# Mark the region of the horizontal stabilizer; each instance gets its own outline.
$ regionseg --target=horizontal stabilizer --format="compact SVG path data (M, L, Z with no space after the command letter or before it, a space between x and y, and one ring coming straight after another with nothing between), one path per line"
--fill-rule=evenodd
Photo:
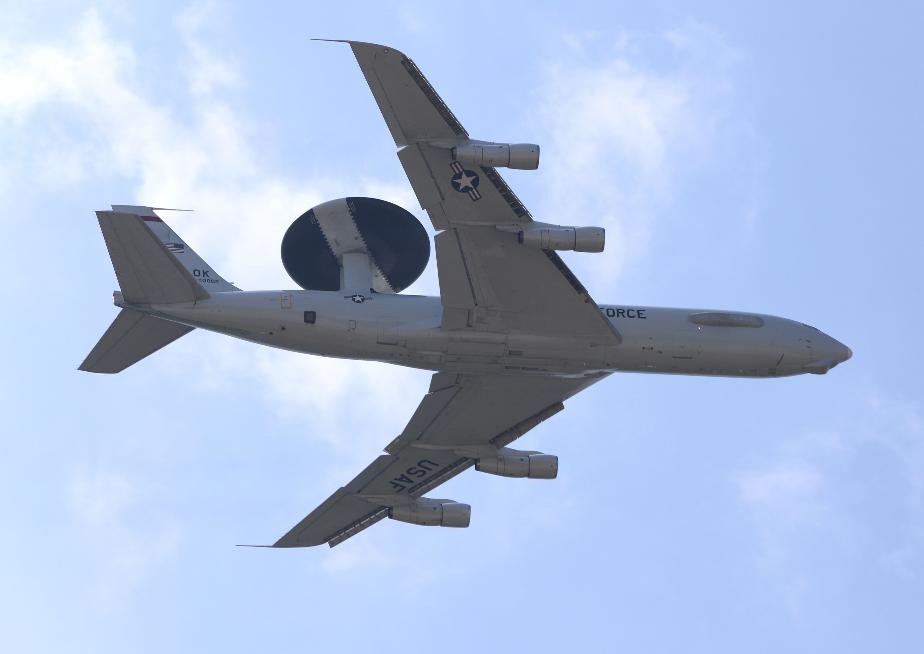
M171 322L129 309L123 309L81 365L78 370L100 373L117 373L165 346L192 330L192 327Z
M185 267L170 253L154 233L147 227L143 218L137 215L110 211L98 211L97 216L125 302L129 304L163 304L189 302L209 298L208 294Z

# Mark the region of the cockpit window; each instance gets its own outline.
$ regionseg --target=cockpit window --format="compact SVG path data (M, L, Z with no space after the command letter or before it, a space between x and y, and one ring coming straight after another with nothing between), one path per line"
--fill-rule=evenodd
M741 327L758 328L763 326L764 322L762 318L754 315L722 312L703 312L691 314L688 318L692 323L700 325L727 327Z

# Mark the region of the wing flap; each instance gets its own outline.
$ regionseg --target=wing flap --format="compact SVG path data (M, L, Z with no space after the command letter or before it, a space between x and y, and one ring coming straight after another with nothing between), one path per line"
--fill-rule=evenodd
M457 311L472 309L473 315L469 327L497 329L498 318L503 328L541 334L581 336L598 345L618 344L621 338L583 286L556 253L527 247L518 243L516 235L481 226L459 226L436 236L438 274L444 311L444 324L447 328L460 327Z
M474 290L467 270L459 241L454 230L449 230L437 234L434 239L436 255L438 264L438 274L441 300L444 309L448 307L465 310L476 307Z
M445 229L449 225L441 206L446 200L427 159L423 153L421 145L414 144L403 148L398 152L398 156L422 209L427 210L436 229Z
M425 433L444 412L458 395L460 390L459 385L452 385L436 390L432 390L426 395L419 405L402 434L395 438L385 449L386 453L394 454L400 451L406 441L404 434Z

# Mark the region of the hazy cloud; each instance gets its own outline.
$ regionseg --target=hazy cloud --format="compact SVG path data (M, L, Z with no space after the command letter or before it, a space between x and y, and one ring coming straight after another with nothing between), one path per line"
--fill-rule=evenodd
M74 474L69 487L70 511L78 529L77 536L93 550L92 567L94 572L87 596L100 610L109 611L118 609L128 596L160 566L174 558L180 541L180 530L173 518L161 511L149 510L158 494L155 486L141 487L139 481L99 466L86 466L78 469Z
M768 577L771 587L780 588L792 608L798 608L807 590L807 580L818 573L809 571L822 561L839 560L845 565L862 565L869 575L895 576L907 581L919 578L924 556L924 420L921 405L876 392L852 402L843 403L847 408L834 424L795 435L779 443L779 452L767 456L767 462L740 471L735 478L739 498L750 514L757 539L756 563ZM870 502L885 502L892 515L881 525L878 509L869 510Z
M550 141L544 145L543 174L555 183L546 185L545 216L567 216L580 224L603 225L607 230L607 256L582 259L580 264L598 275L601 284L612 280L644 251L657 215L666 206L679 179L700 160L708 157L728 108L732 91L731 70L738 55L713 28L699 23L691 23L644 44L625 31L614 39L608 34L584 33L566 35L562 57L545 66L545 80L539 92L538 119ZM667 49L673 63L660 70L649 67L642 48Z
M190 117L182 120L168 103L145 96L136 76L137 58L130 44L111 32L97 13L88 11L66 44L28 44L5 51L0 61L1 115L19 122L37 118L47 106L61 110L55 114L80 123L79 137L62 138L35 165L43 177L74 184L93 171L115 170L136 181L134 198L113 198L114 202L135 202L197 209L194 214L165 214L166 220L222 274L245 288L291 288L276 255L283 234L290 222L309 207L329 199L350 194L369 194L412 207L416 204L409 187L374 179L360 180L358 186L320 176L298 180L260 165L260 152L247 139L247 119L222 100L222 91L240 82L233 63L211 51L209 39L220 38L220 13L209 3L192 5L178 16L177 25L186 46ZM333 436L339 408L351 397L361 397L380 412L410 412L409 402L396 402L394 389L401 388L407 371L388 367L367 375L336 361L283 354L248 345L230 346L219 337L208 342L196 341L197 353L180 343L158 355L168 360L180 356L201 366L206 378L221 379L228 371L257 380L263 396L290 415L310 408L312 424L329 422L331 427L320 432ZM308 379L325 379L325 384L307 384ZM49 118L53 126L64 118Z
M222 98L224 92L242 82L232 61L210 49L221 23L212 5L194 5L181 13L176 22L185 44L188 97L170 100L148 97L138 78L138 59L130 41L111 31L97 12L87 12L66 41L21 43L0 50L0 118L8 124L2 138L15 143L17 127L25 125L38 137L13 158L20 162L16 175L37 179L42 187L71 186L91 176L121 174L136 188L132 197L112 198L115 203L132 202L197 209L194 214L165 214L166 219L222 274L245 288L291 287L275 254L287 225L311 205L349 194L375 195L409 207L416 204L408 185L367 178L353 184L316 175L308 179L292 177L261 164L261 153L248 139L248 120ZM426 389L427 375L383 364L355 364L267 349L217 336L209 339L186 337L145 363L172 383L193 383L219 396L227 383L251 385L254 395L273 408L280 420L308 424L307 436L334 448L340 455L330 469L331 488L349 478L398 433ZM181 531L169 516L152 515L146 522L131 519L150 492L135 478L88 465L78 471L68 490L72 512L90 544L100 552L94 599L106 606L115 606L155 568L172 558ZM332 572L355 566L338 554L327 566ZM170 102L188 102L181 113ZM434 290L434 279L421 282Z
M790 511L798 509L798 505L810 500L817 494L821 482L820 475L817 469L803 461L795 461L772 465L762 469L757 469L741 475L738 480L739 491L743 500L749 504L770 508L775 511Z

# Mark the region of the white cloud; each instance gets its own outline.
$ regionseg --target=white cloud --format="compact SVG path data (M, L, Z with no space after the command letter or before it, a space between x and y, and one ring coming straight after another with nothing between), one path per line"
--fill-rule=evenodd
M607 57L594 56L588 64L584 62L588 49L599 50L600 35L592 33L566 37L564 58L548 66L539 96L538 119L551 141L544 145L543 174L555 183L548 184L543 216L566 216L577 223L601 225L607 228L607 256L582 259L581 264L590 268L601 285L612 280L644 251L656 216L668 202L679 177L709 155L727 108L731 89L730 68L739 55L713 29L697 22L664 34L658 45L668 44L680 62L672 69L661 71L647 69L638 56L637 43L626 33L608 44L616 53Z
M97 527L111 523L137 499L135 489L129 481L121 476L105 474L94 474L87 471L83 471L75 477L72 489L71 496L73 507L76 513L88 527Z
M112 198L115 203L140 203L197 209L194 214L169 214L166 219L222 274L245 288L292 287L275 255L287 224L313 204L350 194L374 195L412 208L417 205L407 184L377 179L339 180L322 177L294 178L261 164L261 153L248 139L248 119L223 99L223 92L242 82L232 62L212 51L203 30L215 30L215 9L208 5L196 5L182 13L176 22L186 47L188 98L159 99L146 95L136 52L128 40L112 32L96 12L87 12L66 43L20 43L0 49L0 124L0 135L14 141L19 127L41 141L25 144L12 156L23 179L37 177L45 187L72 186L90 176L122 174L135 189L133 198ZM427 374L381 364L348 363L268 349L216 336L183 339L151 359L156 371L181 383L193 383L220 397L225 384L246 385L285 421L299 421L307 437L335 449L337 464L330 469L331 489L354 475L400 431L427 387ZM88 540L102 553L96 599L107 606L115 605L155 568L170 560L181 532L169 516L151 516L151 523L129 523L128 517L147 493L128 477L90 469L78 472L70 490L72 509ZM338 554L327 566L332 572L355 566ZM185 102L182 112L169 102Z
M874 393L866 399L865 406L876 420L870 424L865 425L859 437L860 442L866 442L885 449L892 454L904 494L901 500L901 513L905 516L900 530L900 538L883 557L882 562L887 570L905 579L921 579L924 560L924 410L919 403L887 397L880 393Z
M92 567L94 571L88 598L101 610L107 611L117 610L134 590L152 575L158 567L172 560L176 555L180 538L179 527L169 515L146 509L157 494L153 486L140 487L138 481L96 466L79 468L72 477L69 490L70 509L78 530L79 537L93 549Z
M21 122L46 117L52 129L78 137L61 138L35 165L42 177L74 184L91 171L119 171L136 183L135 197L113 200L197 209L194 214L171 214L165 218L222 274L245 288L292 287L275 254L287 225L307 208L331 198L351 194L370 194L413 207L417 203L407 185L366 178L349 186L345 181L322 178L293 179L260 165L260 153L247 139L247 119L222 100L221 91L241 81L231 62L213 53L204 34L215 40L221 16L211 4L196 4L182 12L176 21L186 47L189 95L186 120L168 104L146 96L137 78L137 57L130 44L109 31L97 12L87 12L67 44L23 44L5 49L0 64L0 117ZM217 337L201 347L198 365L253 377L273 403L294 409L310 408L314 415L333 415L347 394L362 397L382 412L393 410L393 391L408 373L390 368L366 375L340 362L271 352L248 346L232 349ZM306 379L326 379L324 384L305 384ZM179 348L187 359L193 353Z
M114 199L115 203L136 202L196 209L196 214L167 218L218 269L247 288L290 286L276 257L254 254L276 252L287 225L311 205L345 194L372 193L413 208L416 203L408 186L370 179L347 185L344 181L320 177L293 179L260 165L260 154L247 139L248 121L220 98L220 91L240 81L231 63L211 52L201 33L207 27L214 30L215 11L208 5L194 5L177 19L187 48L185 69L189 76L188 119L181 119L170 104L146 96L136 76L137 58L131 47L109 31L97 13L88 12L67 44L31 44L6 47L0 54L0 117L11 122L42 121L40 128L29 131L40 143L31 143L34 172L49 185L74 184L89 175L111 174L114 170L136 182L135 198Z
M791 511L797 509L799 504L811 500L817 493L821 484L821 475L817 469L803 461L796 461L771 465L766 468L749 471L739 476L738 485L742 499L749 504L762 506L775 511Z
M383 550L368 538L357 538L351 542L349 547L335 547L328 552L321 563L321 568L325 573L336 575L361 571L365 568L379 568L388 566L392 563L385 554Z
M772 582L768 585L780 595L791 614L797 614L803 607L811 576L807 571L809 564L804 559L812 541L821 535L825 538L841 528L835 510L822 494L826 480L821 466L799 458L784 459L746 470L735 476L739 498L749 510L758 545L754 558L755 567Z
M186 68L191 92L196 96L209 97L217 90L239 86L242 82L226 48L221 57L215 55L202 41L203 36L207 35L213 38L220 37L223 16L213 2L200 2L192 4L180 13L176 21L177 27L182 35L191 60L190 65Z
M425 33L432 29L430 24L424 16L424 12L419 4L402 2L394 8L394 14L398 23L407 33L415 35Z
M800 604L814 561L836 559L855 565L861 560L870 573L910 580L919 579L924 556L924 413L920 404L889 397L877 392L862 400L844 402L845 411L834 424L782 440L779 452L765 463L741 471L734 477L739 498L751 516L757 539L756 563L795 607Z

